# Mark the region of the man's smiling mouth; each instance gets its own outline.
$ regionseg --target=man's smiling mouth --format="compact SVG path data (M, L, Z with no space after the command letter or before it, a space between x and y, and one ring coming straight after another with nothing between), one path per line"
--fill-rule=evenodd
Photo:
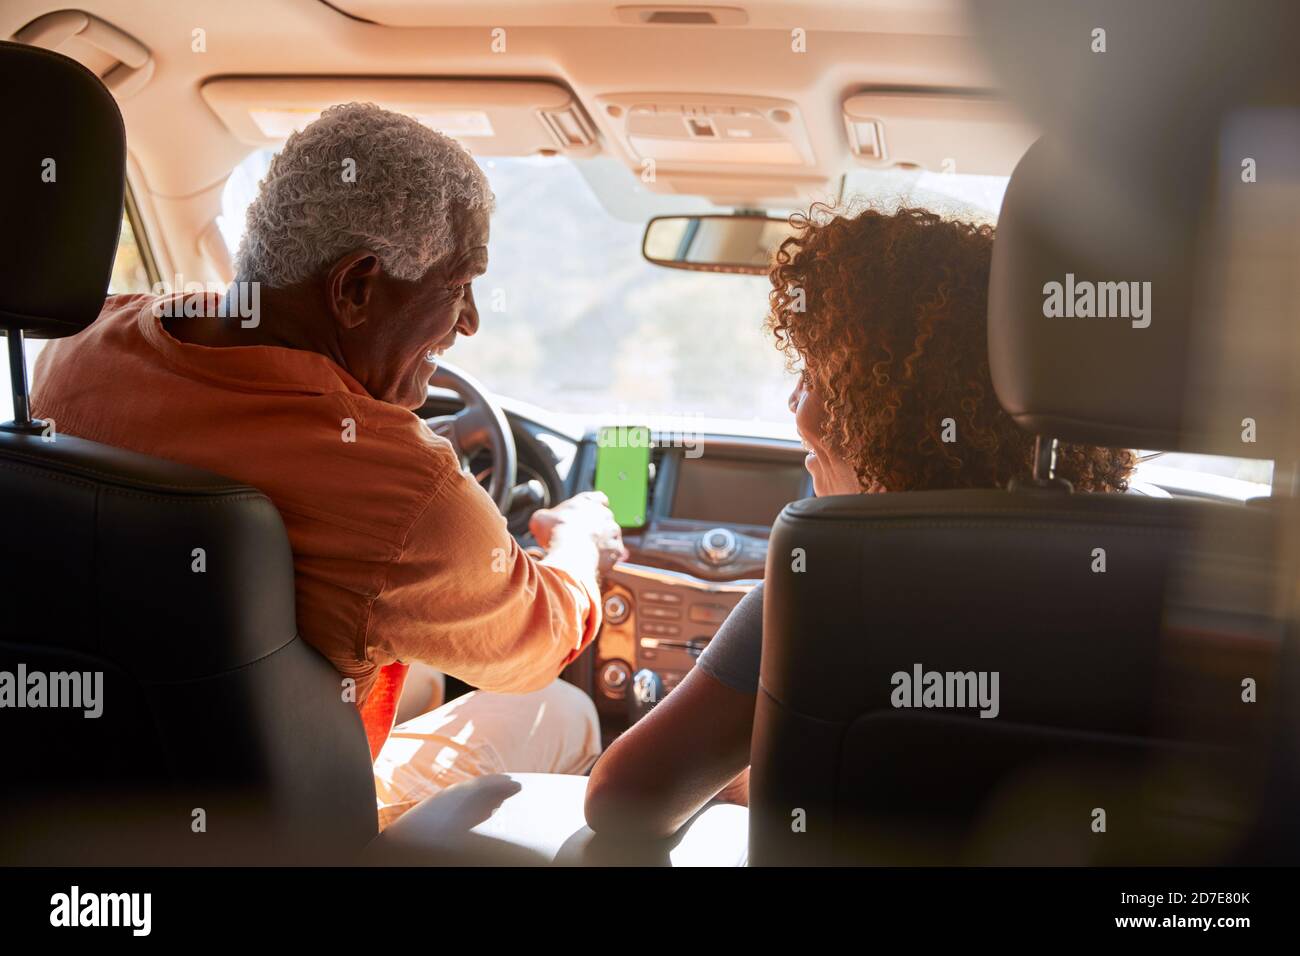
M449 342L441 345L429 347L424 354L424 360L431 365L436 365L440 357L445 353L452 343Z

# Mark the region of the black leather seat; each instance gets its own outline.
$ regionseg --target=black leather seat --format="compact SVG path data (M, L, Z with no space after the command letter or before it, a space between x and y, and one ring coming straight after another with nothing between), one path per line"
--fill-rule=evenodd
M1134 248L1131 236L1106 235L1106 199L1089 192L1048 144L1039 143L1017 167L1004 201L995 248L990 300L990 357L999 399L1018 422L1041 437L1038 477L1007 490L901 493L806 500L787 507L774 527L767 575L762 672L752 756L750 858L754 865L869 863L1165 864L1295 860L1298 758L1294 626L1283 617L1278 570L1278 510L1169 498L1075 493L1049 474L1054 439L1127 447L1269 455L1269 448L1240 444L1240 411L1198 417L1188 411L1197 273L1191 243ZM1147 329L1121 319L1048 319L1043 314L1044 284L1069 272L1081 279L1152 280L1154 313ZM997 717L981 718L978 710L894 706L895 672L998 672ZM806 571L794 571L788 556L798 547L806 556ZM1254 680L1257 703L1243 702L1244 680Z
M0 710L0 752L5 765L0 800L0 854L4 862L265 861L350 858L377 832L374 793L366 741L356 707L343 699L337 674L296 632L292 558L282 522L270 500L252 488L199 470L63 435L43 436L43 423L27 420L21 360L15 364L16 417L0 429L0 506L7 544L0 552L4 613L0 618L0 672L102 672L102 716L87 719L81 709L24 708ZM125 137L117 105L95 75L61 54L0 42L0 113L12 134L0 154L0 186L8 229L0 230L0 322L17 354L25 331L40 337L72 336L96 319L106 294L123 210ZM192 571L196 547L205 551L206 571ZM55 160L53 182L41 180L47 157Z

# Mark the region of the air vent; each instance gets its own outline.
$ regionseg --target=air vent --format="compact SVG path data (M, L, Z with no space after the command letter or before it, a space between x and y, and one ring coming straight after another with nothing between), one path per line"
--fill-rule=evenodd
M615 12L620 22L633 25L704 26L742 26L748 22L747 13L742 9L734 7L703 5L627 5L616 7Z

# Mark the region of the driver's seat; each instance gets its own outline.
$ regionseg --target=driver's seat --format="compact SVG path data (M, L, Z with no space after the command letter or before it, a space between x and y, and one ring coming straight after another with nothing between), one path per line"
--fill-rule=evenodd
M0 426L0 506L10 542L0 553L5 614L0 615L0 671L13 675L16 698L5 702L0 738L5 770L0 802L0 863L280 862L350 858L374 837L377 825L368 747L357 709L341 697L336 671L297 636L292 555L279 514L269 499L255 489L198 469L51 432L29 417L22 335L50 338L75 335L95 320L103 304L116 251L124 200L125 133L116 102L95 75L68 57L24 45L0 41L0 117L15 134L0 155L0 181L9 228L0 232L0 324L8 336L16 418ZM55 684L65 691L81 683L54 674L86 674L94 700L63 708L48 707ZM194 571L197 548L203 548L207 570Z

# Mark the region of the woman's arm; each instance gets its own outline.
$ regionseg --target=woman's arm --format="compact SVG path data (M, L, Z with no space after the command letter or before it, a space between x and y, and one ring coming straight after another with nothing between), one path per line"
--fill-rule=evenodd
M756 695L730 689L697 666L662 702L614 742L593 768L587 790L585 812L589 826L599 832L638 837L665 837L673 833L748 766Z

